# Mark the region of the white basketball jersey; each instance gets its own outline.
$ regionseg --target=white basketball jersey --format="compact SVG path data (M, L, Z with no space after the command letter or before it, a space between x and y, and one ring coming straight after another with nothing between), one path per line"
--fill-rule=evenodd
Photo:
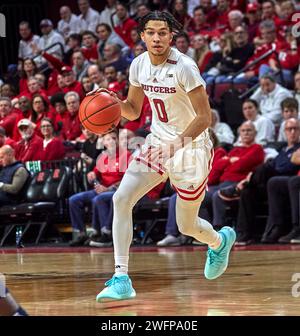
M166 61L162 64L155 66L151 63L148 52L145 52L133 60L130 67L129 80L131 85L142 88L145 94L149 99L152 110L152 120L151 131L154 136L162 141L171 141L179 135L183 133L188 126L196 116L195 112L187 93L199 86L205 86L205 82L200 75L199 70L194 60L175 49L171 48L170 53ZM207 138L208 132L204 131L197 137L196 141Z

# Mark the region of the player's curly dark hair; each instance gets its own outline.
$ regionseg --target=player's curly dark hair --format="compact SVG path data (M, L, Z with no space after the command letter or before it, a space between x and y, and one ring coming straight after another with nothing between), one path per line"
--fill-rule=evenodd
M183 27L182 26L169 12L162 11L152 11L147 14L139 19L138 33L139 33L143 32L148 21L153 20L161 21L165 21L167 24L171 32L177 34L182 31Z

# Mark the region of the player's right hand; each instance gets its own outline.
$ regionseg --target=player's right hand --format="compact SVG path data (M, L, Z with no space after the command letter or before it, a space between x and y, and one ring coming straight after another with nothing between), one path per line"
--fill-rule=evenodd
M111 94L111 91L108 90L104 88L99 88L97 89L96 89L87 93L86 96L94 95L94 94L102 92L107 92L105 93Z
M103 88L100 88L96 89L87 93L86 96L94 95L94 94L103 92L107 93L116 99L119 103L122 102L116 93L112 91L108 91L110 90Z

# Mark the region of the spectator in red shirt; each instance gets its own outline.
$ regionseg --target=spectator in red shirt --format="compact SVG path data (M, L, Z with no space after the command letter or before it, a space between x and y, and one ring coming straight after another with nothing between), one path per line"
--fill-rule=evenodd
M5 145L9 145L10 146L14 149L16 149L17 143L12 139L8 137L6 137L6 133L4 128L2 127L0 127L0 148Z
M137 26L137 22L130 18L129 19L128 10L125 4L119 3L116 6L116 14L119 20L120 20L120 24L119 25L115 27L115 31L123 40L131 49L134 45L130 35L131 29Z
M189 35L199 34L206 35L210 35L212 31L211 26L211 25L207 23L207 20L205 12L202 6L198 6L194 8L193 13L193 20L188 30Z
M217 17L215 23L215 29L219 30L222 33L228 28L229 24L228 13L229 15L230 9L230 5L228 0L218 0L217 3Z
M12 139L17 142L18 141L20 140L20 134L17 126L18 122L22 119L28 119L32 121L33 116L32 113L31 102L29 98L25 96L21 96L18 100L18 105L20 113L19 113L14 126Z
M193 21L192 17L188 14L187 7L187 1L185 0L173 0L172 4L171 5L171 12L172 14L178 22L182 24L184 30L187 31L191 30L191 29L193 25Z
M12 104L10 99L6 97L0 97L0 126L4 128L6 132L7 136L11 137L13 136L13 132L14 126L18 117L18 113L13 109Z
M41 136L40 129L41 120L46 117L50 118L53 122L54 122L56 118L52 107L50 108L49 109L49 104L42 95L38 94L35 94L32 99L32 122L35 123L37 135Z
M41 94L47 101L48 99L47 93L45 90L41 89L41 86L38 80L34 77L30 77L27 82L28 90L29 91L24 91L20 93L18 97L25 96L32 100L33 95L36 94Z
M17 144L16 152L16 156L17 160L24 162L29 161L34 161L41 160L42 156L42 152L43 142L42 138L35 134L34 129L34 125L29 119L23 119L18 122L18 128L21 135L22 140L20 140Z
M192 45L195 51L195 60L199 68L201 74L205 71L206 67L211 59L213 55L212 51L209 48L208 42L204 35L198 34L192 37Z
M103 143L107 150L102 152L97 161L96 166L93 171L87 174L88 181L94 189L73 195L69 200L69 207L72 226L74 231L79 233L78 237L69 244L72 246L77 246L84 245L87 239L84 221L83 222L84 209L87 204L92 204L92 210L93 216L92 221L92 225L97 234L91 240L100 243L106 243L112 245L112 237L111 233L112 227L112 198L124 174L129 162L131 154L127 150L119 151L117 130L103 135Z
M19 92L27 91L28 93L28 87L27 82L29 78L34 76L37 72L37 67L35 62L30 58L25 58L22 62L21 77L19 83Z
M281 21L277 15L276 12L275 2L272 0L267 0L262 3L262 20L273 20L275 25L278 27L280 26Z
M204 208L210 208L212 202L213 218L213 226L223 226L225 218L226 204L218 195L218 191L222 188L233 185L237 185L242 180L260 164L263 163L264 157L264 151L262 146L255 143L256 130L254 125L251 121L246 121L239 127L239 133L241 140L241 146L234 147L228 154L217 161L213 163L215 168L213 172L210 176L210 182L214 185L209 187L209 190L205 197Z
M256 35L257 37L258 32L261 13L259 9L258 4L254 2L255 3L250 3L247 5L246 16L247 25L248 27L249 41L252 42L255 37Z
M83 91L81 83L76 80L76 77L71 67L67 66L63 66L65 67L62 67L61 72L62 75L64 80L65 86L62 90L65 93L72 92L70 91L75 92L79 95L81 101L84 98Z
M86 59L92 63L97 63L99 57L98 53L97 42L97 38L93 32L91 31L86 31L82 32L82 48L81 50L85 58Z
M43 145L41 159L43 161L60 160L64 158L65 150L64 146L61 140L55 137L54 134L54 126L53 121L49 118L42 118L40 126L40 130L44 139L43 140Z
M80 99L79 95L75 92L70 91L72 92L68 92L65 96L65 100L68 112L69 113L65 116L67 117L63 119L63 125L61 134L63 139L69 141L73 141L78 137L80 136L82 132L81 127L80 120L79 122L78 112L80 104Z

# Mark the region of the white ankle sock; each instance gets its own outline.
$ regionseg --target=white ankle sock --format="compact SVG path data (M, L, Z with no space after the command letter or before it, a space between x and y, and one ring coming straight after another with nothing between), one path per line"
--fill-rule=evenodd
M128 266L129 256L115 256L115 275L123 275L128 273Z

